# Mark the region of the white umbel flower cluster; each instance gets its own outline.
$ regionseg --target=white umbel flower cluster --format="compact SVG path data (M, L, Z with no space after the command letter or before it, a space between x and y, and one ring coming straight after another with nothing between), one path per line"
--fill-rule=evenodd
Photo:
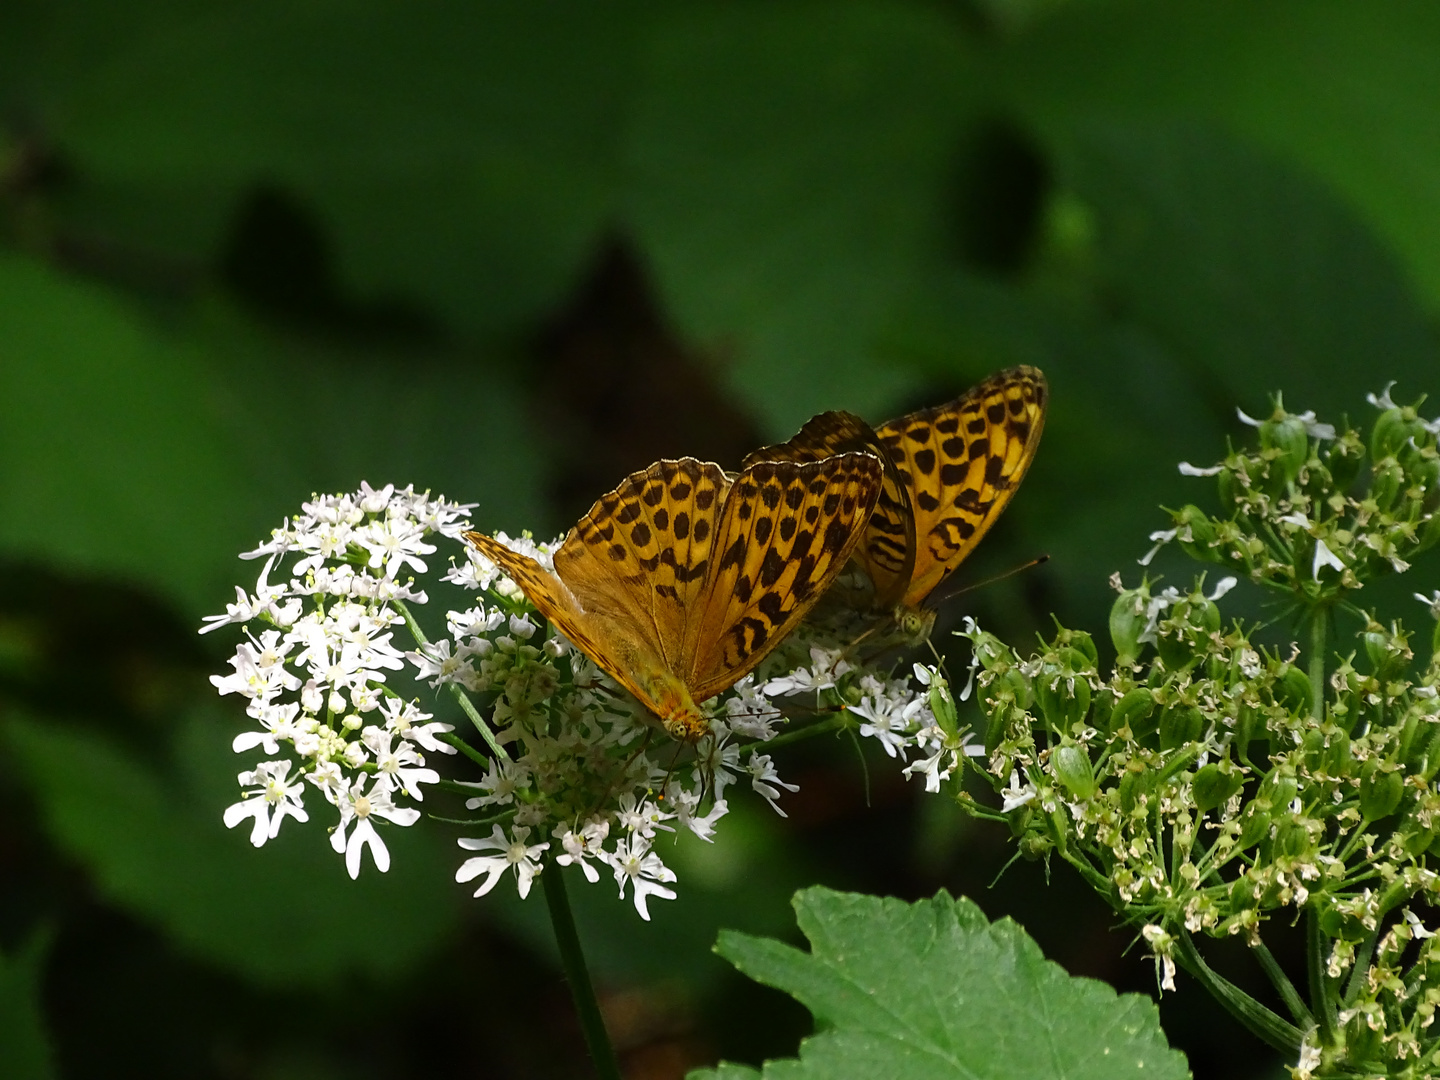
M816 732L848 726L870 737L935 791L976 748L955 729L953 699L939 670L918 666L898 678L807 632L793 636L754 673L708 704L711 732L694 747L684 747L665 736L642 706L541 618L516 584L462 540L470 507L391 486L376 490L366 486L356 493L314 498L264 544L241 557L265 560L253 593L240 589L224 614L207 618L202 634L234 623L246 627L226 675L211 677L219 693L243 696L252 727L234 739L236 753L261 752L264 758L239 775L243 798L224 813L228 827L248 820L256 847L275 836L286 818L308 821L305 796L318 790L338 815L330 840L355 878L368 852L378 870L390 866L384 826L415 824L426 786L462 796L476 835L462 837L458 882L478 881L477 897L512 875L523 897L549 861L578 866L592 884L607 876L645 919L650 898L674 899L676 876L656 850L665 835L684 828L711 842L735 787L748 788L783 816L781 798L798 787L782 779L768 746L797 711L813 717ZM410 609L429 602L414 576L428 573L436 535L456 541L455 558L432 588L457 588L470 604L447 612L445 634L428 639ZM476 767L469 778L442 780L425 755L458 751ZM496 537L548 567L558 544ZM478 738L471 744L433 714L467 715ZM435 693L430 713L409 697L414 683Z

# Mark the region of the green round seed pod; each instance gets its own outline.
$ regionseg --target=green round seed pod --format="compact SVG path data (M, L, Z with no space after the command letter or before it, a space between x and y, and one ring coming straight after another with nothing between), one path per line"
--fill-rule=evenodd
M1237 773L1224 771L1219 763L1210 763L1201 768L1197 773L1193 782L1193 793L1197 810L1203 813L1223 805L1243 786L1243 777Z
M1111 711L1109 731L1115 732L1127 725L1137 738L1154 730L1154 726L1146 723L1154 712L1155 704L1153 693L1146 687L1138 687L1125 693Z
M1400 454L1407 446L1412 438L1423 438L1426 432L1423 422L1419 418L1413 407L1396 407L1384 411L1376 421L1372 430L1370 450L1372 458L1378 461L1388 456Z
M1084 748L1077 744L1067 741L1056 748L1053 753L1052 763L1056 777L1069 792L1079 799L1090 799L1097 789L1091 761Z
M1372 471L1370 490L1370 496L1380 510L1388 510L1392 508L1400 492L1405 486L1404 470L1393 456L1377 461Z
M1237 841L1242 849L1252 847L1268 835L1271 821L1271 812L1261 801L1255 800L1247 805L1241 815L1241 831Z
M1320 928L1327 938L1355 941L1363 940L1365 933L1363 925L1356 917L1343 913L1332 907L1327 906L1319 916Z
M1366 1021L1364 1014L1357 1011L1356 1015L1349 1018L1344 1026L1345 1060L1357 1067L1362 1067L1372 1063L1379 1064L1383 1058L1383 1031L1373 1030Z
M1342 778L1351 774L1354 762L1351 752L1351 742L1349 736L1342 731L1337 731L1331 738L1323 758L1322 764L1328 775L1334 778Z
M1407 855L1414 859L1424 852L1434 843L1436 835L1434 829L1421 829L1405 836L1402 842L1402 846Z
M928 704L937 724L946 735L953 739L958 735L958 715L955 703L947 686L937 684L930 687L928 694Z
M1287 663L1283 665L1276 685L1277 697L1291 712L1302 715L1309 714L1313 703L1313 691L1309 677L1304 671L1293 665Z
M1177 528L1178 541L1185 552L1200 561L1219 562L1222 554L1215 547L1216 525L1197 505L1189 504L1173 515L1173 521ZM1190 540L1182 539L1188 531Z
M1037 861L1047 856L1054 849L1054 843L1050 838L1041 834L1030 832L1020 839L1018 849L1023 858L1029 861Z
M1057 643L1077 651L1084 660L1076 665L1076 670L1088 669L1098 664L1098 650L1093 638L1088 632L1066 629L1057 638Z
M1186 632L1183 628L1176 628L1167 633L1157 634L1156 648L1162 662L1167 671L1177 672L1182 670L1195 659L1195 649L1185 636Z
M1273 812L1287 812L1298 791L1297 781L1293 775L1273 771L1263 780L1257 796L1268 801Z
M1166 709L1159 719L1158 725L1160 746L1164 750L1171 750L1183 746L1200 738L1204 731L1206 722L1204 714L1197 707L1182 705Z
M1278 853L1294 858L1305 855L1313 845L1307 829L1292 819L1282 820L1276 827L1275 848Z
M1139 641L1146 624L1143 608L1144 595L1138 590L1128 590L1121 593L1112 606L1109 618L1109 628L1112 641L1117 653L1117 665L1126 666L1137 661L1143 647ZM1137 601L1142 608L1141 613L1136 611Z
M1365 447L1355 431L1344 431L1328 446L1324 460L1331 477L1331 487L1338 492L1346 492L1358 476L1365 454Z
M1234 475L1229 468L1224 468L1217 476L1217 486L1220 503L1223 510L1228 514L1233 513L1236 506L1236 496L1240 486Z
M1394 813L1403 797L1403 779L1399 771L1381 766L1372 760L1366 767L1362 776L1360 788L1360 811L1367 821L1378 821Z
M1127 814L1132 813L1141 797L1148 794L1152 789L1154 784L1154 774L1150 769L1142 768L1137 770L1127 767L1120 780L1118 787L1122 812Z
M1243 875L1233 880L1228 893L1228 905L1232 911L1240 911L1249 909L1254 907L1256 903L1252 884L1248 878Z
M1294 482L1309 455L1310 441L1305 422L1294 416L1282 413L1260 424L1259 433L1262 447L1273 448L1278 452L1272 465L1272 476L1283 486Z

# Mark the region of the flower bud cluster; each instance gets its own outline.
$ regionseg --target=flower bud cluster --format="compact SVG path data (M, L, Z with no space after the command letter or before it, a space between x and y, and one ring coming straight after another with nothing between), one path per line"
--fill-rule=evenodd
M1108 624L1117 662L1105 669L1089 634L1064 629L1027 657L971 624L962 633L974 643L979 705L987 720L985 772L1025 853L1065 857L1142 932L1168 988L1180 947L1192 935L1239 936L1258 948L1267 920L1315 919L1326 948L1321 1009L1330 1021L1306 1034L1296 1076L1353 1075L1344 1068L1420 1076L1440 1071L1440 1042L1431 1025L1440 990L1429 908L1440 900L1440 788L1440 630L1426 636L1423 663L1401 621L1366 612L1324 634L1335 600L1383 574L1406 571L1415 555L1436 540L1435 425L1386 396L1374 399L1384 410L1367 440L1281 411L1260 426L1260 448L1233 452L1216 471L1226 513L1213 517L1191 506L1174 515L1173 539L1188 553L1286 593L1305 624L1321 628L1310 649L1257 645L1258 630L1224 617L1219 604L1237 580L1229 576L1207 590L1203 575L1189 591L1112 581L1119 593ZM1364 487L1351 492L1367 447L1373 463ZM1440 593L1416 596L1440 618Z
M1424 420L1413 405L1396 405L1387 390L1368 399L1381 411L1367 439L1358 430L1317 423L1313 413L1288 414L1277 396L1272 416L1261 422L1240 413L1242 420L1258 429L1258 447L1232 451L1222 463L1204 469L1181 463L1182 474L1216 478L1221 513L1209 514L1192 504L1172 512L1172 528L1151 535L1158 545L1142 562L1148 563L1158 547L1173 540L1195 559L1219 564L1235 574L1309 605L1334 601L1385 573L1406 571L1416 555L1440 541L1440 420Z

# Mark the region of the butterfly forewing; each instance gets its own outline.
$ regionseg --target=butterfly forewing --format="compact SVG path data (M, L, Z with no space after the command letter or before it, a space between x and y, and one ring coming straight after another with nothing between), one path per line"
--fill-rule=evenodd
M881 460L884 470L881 488L863 537L855 553L873 585L873 606L886 610L899 602L911 580L915 555L915 526L909 493L893 457L884 449L876 432L861 418L846 411L829 411L813 417L789 441L757 450L745 459L745 465L767 460L815 461L846 452L870 452Z
M908 489L914 516L914 566L901 602L910 608L918 605L972 551L1008 503L1034 457L1044 423L1047 389L1043 375L1035 368L1019 367L996 374L951 403L906 415L877 429L878 437L898 467L903 484Z
M851 453L810 462L762 461L753 464L737 478L723 506L700 612L687 632L688 680L698 701L714 695L747 674L793 629L834 581L862 537L883 482L881 461L871 454Z
M718 465L689 458L657 462L642 472L630 475L616 490L602 497L576 526L555 558L556 573L567 582L587 610L597 605L628 608L632 620L652 637L658 654L670 671L684 671L684 642L688 613L694 611L708 572L716 522L730 484Z
M634 605L627 604L622 593L589 586L599 575L586 563L584 552L572 550L572 581L588 598L583 603L567 581L550 572L534 560L479 532L466 533L466 539L518 584L541 614L587 655L652 710L661 708L654 686L642 686L633 673L663 667L663 663ZM566 541L567 546L577 539L573 529Z

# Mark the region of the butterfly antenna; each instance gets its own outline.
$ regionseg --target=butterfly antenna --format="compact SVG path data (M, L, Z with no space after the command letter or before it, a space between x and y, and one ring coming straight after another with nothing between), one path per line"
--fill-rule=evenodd
M677 744L675 752L666 770L662 783L659 798L662 802L665 800L669 785L680 756L684 748L683 744Z
M996 583L1017 574L1049 562L1050 554L1043 554L1024 563L979 582L963 586L945 594L933 602L936 605L950 601L964 594Z

